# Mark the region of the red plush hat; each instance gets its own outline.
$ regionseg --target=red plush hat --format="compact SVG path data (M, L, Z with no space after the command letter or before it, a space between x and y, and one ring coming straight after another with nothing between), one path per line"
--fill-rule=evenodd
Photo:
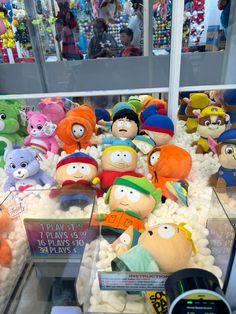
M62 166L66 164L79 162L94 165L98 170L98 165L95 159L88 155L80 152L78 153L74 153L70 155L66 156L66 157L59 161L56 167L56 169L57 169Z

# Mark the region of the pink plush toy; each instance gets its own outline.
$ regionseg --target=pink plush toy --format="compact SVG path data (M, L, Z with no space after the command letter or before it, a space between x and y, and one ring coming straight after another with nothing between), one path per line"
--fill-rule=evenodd
M57 153L58 151L58 145L55 136L56 125L52 123L50 119L45 115L39 112L28 112L27 114L28 122L27 131L30 135L25 138L24 144L28 146L37 150L41 153L46 154L47 151L52 151L50 152Z
M41 113L47 116L49 120L53 123L57 125L65 116L64 105L63 101L56 99L41 99L41 101L38 105L39 108Z

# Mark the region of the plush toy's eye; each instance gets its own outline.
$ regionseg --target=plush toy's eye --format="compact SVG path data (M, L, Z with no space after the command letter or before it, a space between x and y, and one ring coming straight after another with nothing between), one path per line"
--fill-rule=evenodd
M124 121L118 121L117 126L120 127L124 126Z
M152 155L151 153L150 159L150 163L151 165L155 165L158 160L160 156L160 152L158 151L154 152Z
M114 195L115 199L120 199L125 196L126 192L126 188L123 186L118 186L115 190L115 191Z
M10 168L11 168L15 169L16 167L14 163L10 163Z
M222 124L221 120L217 120L216 122L219 126L220 125Z
M126 193L129 199L133 202L138 202L140 199L140 192L137 191L133 189L129 188L128 188Z
M119 151L114 151L110 156L110 160L113 162L117 162L121 160L122 158L122 153Z
M31 129L35 128L32 126L34 125L29 126L31 127Z
M131 127L131 123L129 122L125 122L124 125L125 127L130 128Z
M78 168L81 173L85 175L88 175L90 172L90 168L88 164L82 163L81 163Z
M38 125L37 128L38 129L40 130L44 127L42 125Z
M23 168L24 168L28 166L28 163L27 162L23 162L19 165Z
M176 232L175 228L173 226L167 225L160 225L157 230L160 237L168 239L168 238L172 238Z
M5 120L6 118L6 114L2 113L0 113L0 119Z
M234 149L231 145L227 145L225 149L225 153L228 154L233 154L234 153Z
M208 120L207 120L204 122L205 126L208 126L212 123Z
M132 156L130 152L126 151L125 150L122 154L122 159L126 162L131 162L132 158Z
M120 237L121 244L122 243L126 245L130 244L131 240L130 236L129 235L124 233L124 235L123 233Z
M66 169L67 174L71 175L77 172L78 168L78 164L76 163L72 163L68 165Z

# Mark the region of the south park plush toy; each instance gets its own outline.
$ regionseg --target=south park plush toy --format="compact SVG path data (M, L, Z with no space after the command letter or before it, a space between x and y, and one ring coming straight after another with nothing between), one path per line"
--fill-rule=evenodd
M161 193L160 189L156 189L146 178L139 178L131 176L124 176L119 178L116 178L113 184L108 191L105 198L105 203L110 205L109 206L111 213L107 214L100 214L99 219L103 220L102 225L102 235L108 235L108 240L114 240L131 225L139 231L143 231L145 229L143 219L148 216L159 203L161 198Z
M163 197L171 199L175 201L179 199L186 205L188 205L187 198L188 185L186 181L185 181L189 174L191 169L192 164L192 160L191 156L188 152L181 148L177 146L173 145L165 145L161 147L155 146L149 153L147 157L148 168L151 176L149 176L156 188L161 188Z
M96 117L93 108L85 104L68 111L65 118L58 123L57 130L57 134L60 140L64 142L64 145L60 148L70 154L76 150L84 149L90 145L89 141L92 135L95 128L96 122Z
M12 260L12 252L10 247L7 241L2 237L4 233L9 232L11 228L12 224L12 222L7 209L2 204L0 207L0 266L8 267L10 264Z
M75 205L81 205L88 204L93 196L92 191L96 192L97 197L99 197L103 194L100 190L96 189L92 186L92 180L97 174L98 165L95 159L88 155L80 152L68 155L59 161L56 167L56 180L60 187L60 188L51 190L50 194L50 198L59 197L60 205L63 210L68 210L69 207Z
M196 132L197 128L197 124L198 124L196 116L193 112L195 110L202 110L208 106L210 105L210 101L208 97L205 93L192 93L191 95L190 93L190 98L183 98L183 102L184 100L187 105L185 112L185 113L187 116L188 117L186 123L186 132L188 133L192 133Z
M122 253L111 262L112 270L115 271L150 272L174 272L183 268L186 268L193 252L197 252L191 237L191 233L184 227L184 223L177 225L173 223L163 223L144 231L139 238L138 244L126 252Z
M223 107L226 112L230 117L230 121L232 128L235 128L236 126L236 89L232 90L226 90L223 95Z
M155 143L149 136L145 135L137 135L132 141L137 148L145 155L156 145Z
M137 177L141 177L144 176L134 171L137 166L137 153L132 147L126 146L108 146L102 153L101 161L102 167L102 171L98 175L93 181L93 184L100 184L101 189L105 192L110 188L116 178L126 175L129 175Z
M141 100L136 96L130 96L128 100L128 103L132 104L135 108L137 113L139 113L142 109L143 104Z
M188 104L189 96L189 92L181 92L179 96L179 104L178 115L177 113L178 117L178 120L183 121L187 121L188 118L186 114L186 109ZM186 100L187 98L187 102Z
M210 151L208 140L208 136L214 139L216 139L226 130L227 124L229 120L229 115L225 113L225 111L221 108L217 106L208 106L208 107L202 110L203 111L197 110L193 111L193 112L198 118L198 120L197 131L200 136L199 140L195 142L192 143L192 145L196 145L197 144L196 152L197 154L201 154L206 153Z
M224 131L217 140L216 152L218 156L221 165L217 172L218 173L213 174L209 179L209 185L213 187L219 188L219 192L225 193L227 187L236 186L236 128L235 128Z

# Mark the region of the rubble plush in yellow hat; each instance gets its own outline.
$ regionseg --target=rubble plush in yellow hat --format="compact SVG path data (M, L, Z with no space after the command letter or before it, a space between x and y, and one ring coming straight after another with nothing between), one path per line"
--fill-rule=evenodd
M208 107L202 110L200 114L200 117L203 117L213 115L219 115L217 116L221 115L223 116L225 115L225 111L220 107L216 106L208 106Z
M206 107L210 104L210 101L208 97L205 93L194 93L190 94L191 107L198 109L202 109Z

